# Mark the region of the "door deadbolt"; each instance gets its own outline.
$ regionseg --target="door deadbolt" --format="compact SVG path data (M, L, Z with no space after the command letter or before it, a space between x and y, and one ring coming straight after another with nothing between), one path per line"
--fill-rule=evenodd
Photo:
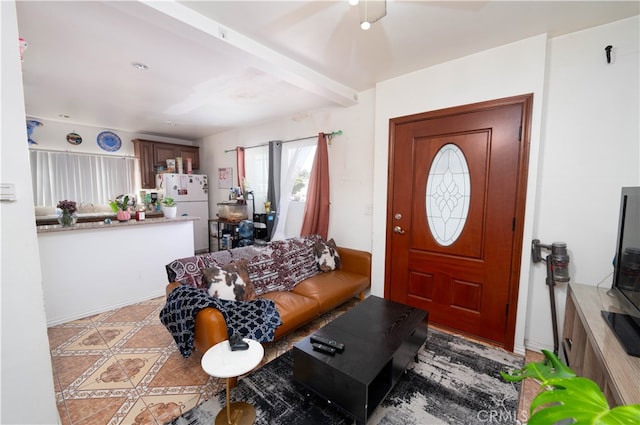
M395 226L393 229L393 232L399 234L404 234L405 232L406 231L399 226Z
M402 214L398 213L397 212L394 216L394 217L396 220L400 220L402 218Z

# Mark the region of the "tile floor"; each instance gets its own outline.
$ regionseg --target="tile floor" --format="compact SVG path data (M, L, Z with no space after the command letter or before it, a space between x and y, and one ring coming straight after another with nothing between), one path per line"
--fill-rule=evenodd
M517 417L519 424L526 424L530 416L529 414L529 410L531 402L539 392L540 386L538 383L530 379L526 379L522 384L520 392L519 404L518 408ZM531 362L538 362L544 359L544 355L540 352L535 352L527 350L525 357L524 364Z
M222 390L225 384L223 380L208 376L200 367L201 353L196 352L186 359L181 356L171 336L159 320L159 313L164 304L163 297L48 328L58 411L62 425L162 425L189 410ZM265 356L260 367L287 351L299 340L323 326L357 303L355 299L277 342L265 344ZM529 400L536 392L521 392L519 419L526 418Z
M224 389L226 381L208 376L200 367L201 353L196 352L186 359L181 356L171 336L159 319L159 313L165 303L163 297L86 318L51 327L48 331L53 368L57 407L62 425L162 425L189 410ZM337 317L357 303L355 299L277 342L265 344L265 356L260 367L292 348L295 343Z

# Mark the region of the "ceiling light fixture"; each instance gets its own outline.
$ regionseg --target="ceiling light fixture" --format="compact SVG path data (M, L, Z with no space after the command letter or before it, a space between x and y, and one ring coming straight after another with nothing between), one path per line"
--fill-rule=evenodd
M376 22L385 16L386 16L386 0L365 0L361 1L355 0L349 0L349 4L353 6L358 5L360 18L360 26L362 30L366 30L370 29L372 24Z
M131 64L135 69L145 71L149 69L149 68L146 64L138 62L132 62Z

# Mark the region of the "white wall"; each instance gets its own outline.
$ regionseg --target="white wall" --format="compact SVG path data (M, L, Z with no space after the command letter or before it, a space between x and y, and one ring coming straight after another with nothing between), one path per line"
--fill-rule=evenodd
M11 1L0 1L1 35L1 99L2 123L0 133L0 183L14 183L17 198L15 202L0 202L1 310L1 342L0 361L1 385L0 422L4 424L54 424L59 422L55 403L53 378L43 303L42 279L39 261L29 166L22 81L18 47L18 36L15 3Z
M371 251L372 217L373 167L374 89L360 94L360 103L354 107L326 109L297 115L291 118L225 132L203 139L200 144L201 166L204 173L210 174L210 216L214 217L217 212L217 203L228 201L228 188L218 188L217 175L218 168L233 167L234 186L237 186L236 154L234 152L224 153L224 150L234 149L238 146L250 147L262 144L272 140L287 140L316 135L320 132L343 131L343 135L335 137L328 147L330 174L331 200L329 238L334 238L338 245L367 251Z
M376 99L376 122L374 183L374 229L380 229L373 233L373 271L372 294L384 296L385 235L387 190L389 119L421 112L528 93L534 93L531 131L528 193L524 231L523 254L515 342L515 350L522 353L524 348L527 287L529 268L528 254L532 232L533 208L535 201L537 169L544 81L546 45L546 36L541 35L442 64L378 84Z
M134 156L134 145L131 140L138 138L148 140L187 145L195 145L194 141L145 134L116 129L106 128L84 125L67 120L59 121L49 120L31 116L27 116L28 119L35 119L43 123L43 125L35 128L31 138L38 143L35 145L30 145L30 149L40 149L109 155ZM100 148L97 142L97 136L103 131L112 131L120 137L123 146L117 151L113 152L108 152ZM66 139L67 134L72 132L77 133L82 137L82 142L78 145L70 144Z
M639 39L640 16L625 20L551 39L548 48L548 67L543 121L539 179L539 192L535 211L534 236L547 244L557 241L566 241L571 259L570 268L571 282L595 285L602 281L602 287L611 287L612 261L615 251L620 192L621 186L640 186L640 100ZM549 294L545 283L546 271L542 263L532 267L529 279L530 290L529 294L527 328L527 346L536 349L553 347ZM556 288L560 334L562 330L566 284ZM612 64L607 64L604 49L608 44L614 46Z

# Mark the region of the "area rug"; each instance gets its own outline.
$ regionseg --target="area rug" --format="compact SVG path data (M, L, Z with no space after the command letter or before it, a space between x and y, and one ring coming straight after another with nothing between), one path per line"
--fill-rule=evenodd
M418 363L411 362L406 372L369 419L367 424L372 425L515 424L520 384L503 382L499 372L522 367L523 358L502 350L477 343L461 337L429 328L428 340L418 353ZM352 419L313 395L307 397L304 390L292 381L292 352L287 352L253 373L239 380L237 387L231 390L231 401L245 401L255 406L257 412L256 425L345 425L355 423ZM218 412L224 407L226 395L224 391L171 422L172 425L209 425L213 423Z

